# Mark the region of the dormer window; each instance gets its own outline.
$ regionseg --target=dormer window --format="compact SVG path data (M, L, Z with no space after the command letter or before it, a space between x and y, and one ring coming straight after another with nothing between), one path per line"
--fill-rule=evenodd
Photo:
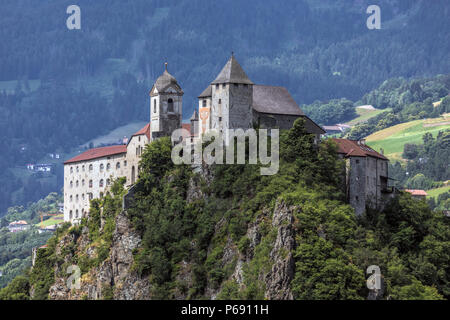
M169 98L168 101L168 112L174 112L174 110L173 99Z
M153 102L154 108L153 112L156 113L157 111L156 112L157 105L156 107L157 103L156 99L154 99L154 104Z
M216 84L216 90L220 89L219 88L219 84Z
M206 107L207 103L207 101L205 100L203 100L203 107Z

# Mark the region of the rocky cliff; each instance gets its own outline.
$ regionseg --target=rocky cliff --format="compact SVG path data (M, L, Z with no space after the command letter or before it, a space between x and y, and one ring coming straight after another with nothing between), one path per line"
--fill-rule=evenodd
M148 275L141 275L134 268L134 253L141 247L142 237L134 229L128 215L127 210L122 210L114 218L114 228L107 256L97 265L82 268L79 289L73 287L69 290L71 272L67 273L68 266L77 265L83 261L99 260L99 240L93 242L90 236L89 226L83 226L79 232L67 232L58 239L55 250L54 281L49 290L49 298L56 300L87 299L119 299L123 300L152 299L152 285ZM257 278L267 299L293 299L290 284L294 274L294 266L293 251L295 247L293 221L293 212L297 207L287 205L281 200L276 202L274 209L264 209L248 226L245 236L248 240L244 249L240 248L229 234L217 267L228 269L226 277L219 285L208 282L204 291L204 298L217 299L227 283L236 284L241 291L248 283L245 270L254 263L255 253L259 250L260 259L265 259L264 267L260 269ZM176 281L190 288L194 278L192 261L183 260L178 266ZM208 197L201 189L198 178L190 178L186 194L186 201L191 202ZM188 292L177 289L174 296L177 300L189 298ZM213 179L209 171L202 171L202 182L210 183ZM214 228L216 234L221 232L226 218L218 220ZM101 229L105 228L105 219L100 209ZM268 236L262 229L270 226L271 231ZM210 256L214 248L210 246L206 255Z

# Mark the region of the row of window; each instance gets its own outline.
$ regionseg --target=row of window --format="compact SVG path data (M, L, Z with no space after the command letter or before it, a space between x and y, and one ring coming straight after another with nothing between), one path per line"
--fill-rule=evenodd
M90 201L91 200L93 199L93 194L91 193L87 193L87 195ZM77 195L79 194L75 195L75 202L78 202L80 199L79 195ZM85 199L85 194L83 194L85 193L81 194L81 199L83 202ZM73 200L73 195L70 195L70 202L73 202L74 198Z
M99 183L99 187L103 187L104 185L104 180L102 179L100 179ZM111 182L110 178L106 179L106 186L109 186ZM93 180L89 180L89 188L92 188L93 186ZM83 178L81 181L81 186L84 187L85 185L85 181ZM75 185L75 187L79 187L79 182L80 181L76 180ZM73 181L70 181L70 188L73 188L74 184Z
M100 169L101 173L105 168L105 165L103 164L104 163L100 164ZM107 163L106 168L106 169L108 172L111 168L111 164L109 163ZM118 162L116 164L116 169L120 169L122 163ZM89 171L93 171L93 164L90 164L88 168ZM85 165L82 165L81 167L81 171L83 172L85 172ZM80 170L79 166L76 166L75 169L77 173L80 172ZM123 162L124 167L128 166L127 165L127 161L125 159ZM70 173L73 173L74 171L74 167L70 167Z
M237 83L232 84L236 87L238 87L241 85ZM220 85L218 84L216 84L216 89L219 89L220 87ZM222 88L224 89L226 88L226 84L222 84ZM243 84L243 85L246 89L248 86L248 84Z
M203 103L203 107L207 107L207 100L203 100L202 105ZM221 99L218 99L218 104L221 105Z
M73 212L74 211L70 210L69 215L69 219L72 220L73 218L78 219L79 217L79 210L77 210L79 209L75 210L75 217L73 217ZM80 219L84 214L84 209L82 209L81 212L81 214Z

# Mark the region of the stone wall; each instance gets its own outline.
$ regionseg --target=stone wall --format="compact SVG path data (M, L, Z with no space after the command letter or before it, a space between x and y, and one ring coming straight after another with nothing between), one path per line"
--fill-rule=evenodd
M142 153L145 147L149 142L147 136L144 134L141 135L133 136L129 142L127 148L127 152L126 156L128 165L128 169L126 172L126 179L127 177L126 186L130 186L136 182L138 177L139 169L139 162L142 156ZM133 169L134 166L134 171Z

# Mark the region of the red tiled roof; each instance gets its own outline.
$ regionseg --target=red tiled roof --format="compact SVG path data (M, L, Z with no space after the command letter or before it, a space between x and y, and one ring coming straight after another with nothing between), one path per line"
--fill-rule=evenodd
M64 162L64 164L72 163L89 160L110 156L127 152L127 146L125 145L113 145L115 146L111 146L96 148L88 150L77 156Z
M20 221L14 221L9 224L11 225L25 225L29 224L27 222L23 220L18 220Z
M354 156L365 157L369 156L385 160L389 160L385 156L377 152L368 146L364 144L360 143L356 140L355 140L332 138L333 141L337 143L338 147L338 153L344 154L347 156Z
M139 131L132 135L133 136L141 135L145 134L150 141L150 123L147 124L141 129Z
M182 128L189 131L189 133L191 129L191 125L188 123L182 123Z
M405 191L409 193L411 193L411 195L416 196L425 196L429 195L423 190L417 189L406 189Z

